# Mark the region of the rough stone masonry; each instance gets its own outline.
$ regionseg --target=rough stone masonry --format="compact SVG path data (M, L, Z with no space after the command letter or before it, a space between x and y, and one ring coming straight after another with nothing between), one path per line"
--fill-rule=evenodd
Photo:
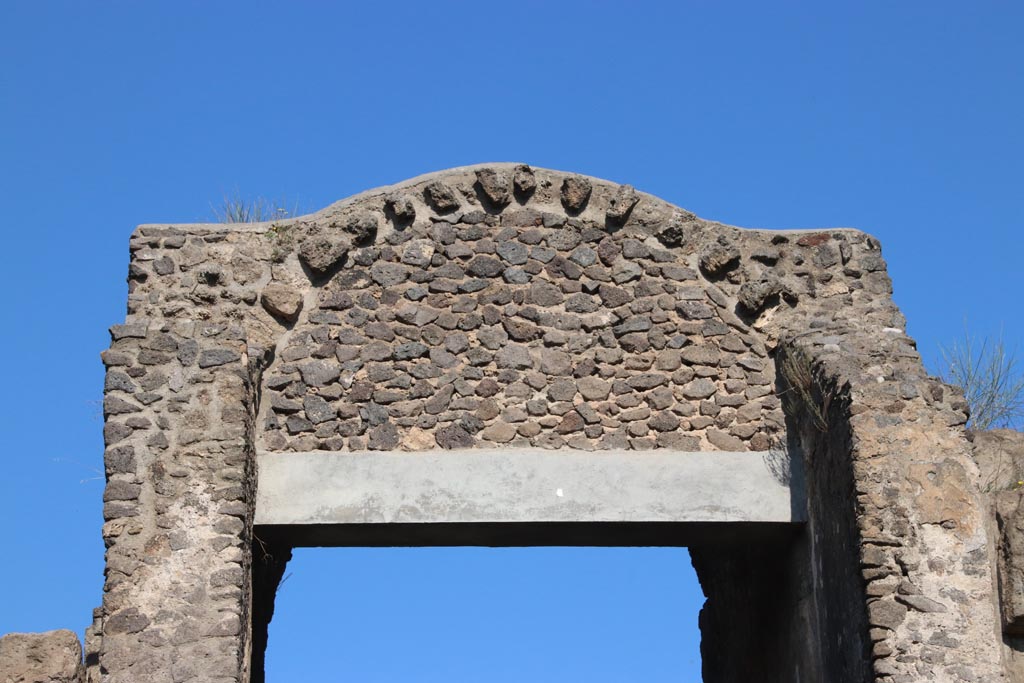
M963 395L926 374L896 306L878 241L858 230L749 231L709 221L624 185L514 163L448 170L349 198L312 215L261 224L139 226L130 241L128 320L112 328L105 386L104 598L86 635L84 668L67 663L67 631L0 639L0 681L259 682L276 580L296 539L278 536L270 552L254 526L258 455L492 449L559 452L624 451L642 469L646 451L794 454L787 470L802 477L807 500L785 532L726 526L689 546L708 602L700 614L704 681L1024 681L1019 645L1024 634L1024 526L1019 493L991 462L1011 461L1020 435L968 437Z

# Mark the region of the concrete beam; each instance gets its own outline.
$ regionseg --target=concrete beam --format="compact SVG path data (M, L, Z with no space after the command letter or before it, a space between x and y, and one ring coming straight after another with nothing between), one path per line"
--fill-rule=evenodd
M492 449L455 451L339 453L260 453L256 516L257 525L365 525L589 523L691 522L696 523L791 523L805 520L804 494L797 477L788 477L788 456L784 453L581 451L527 449Z

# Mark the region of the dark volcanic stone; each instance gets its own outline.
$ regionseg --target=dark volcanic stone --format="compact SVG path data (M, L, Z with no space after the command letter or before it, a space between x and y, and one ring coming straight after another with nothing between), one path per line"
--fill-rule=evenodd
M533 361L528 348L524 346L516 344L511 344L499 350L495 358L496 363L499 368L526 369L533 367Z
M467 270L470 274L478 277L485 278L495 277L501 273L505 267L498 259L487 256L478 255L471 260L468 265Z
M549 282L541 280L537 280L531 286L529 290L530 301L539 306L549 307L558 305L564 300L564 296L560 288Z
M572 261L583 267L588 267L597 262L597 253L591 248L587 246L580 246L572 251L569 258Z
M394 450L399 444L399 435L396 427L392 422L387 422L369 430L368 435L368 448L371 450Z
M403 264L378 262L370 267L370 276L376 283L384 287L390 287L399 284L407 279L409 275L409 268Z
M304 398L302 405L307 418L314 424L319 424L330 420L336 417L336 410L326 400L319 396L312 394L307 394Z
M607 213L607 217L614 221L620 222L625 220L636 204L640 199L632 185L620 185L611 200Z
M581 176L569 176L564 179L561 188L561 201L568 213L579 213L586 205L590 197L592 190L591 182L587 179Z
M502 217L502 226L525 227L540 226L543 220L542 215L539 211L526 208L505 211Z
M599 288L598 292L604 304L610 308L616 308L625 304L633 300L633 295L625 289L606 284L602 284Z
M577 432L584 428L584 421L581 415L575 411L571 411L562 418L561 422L554 430L560 434L567 434Z
M350 239L344 236L320 234L312 236L304 241L299 248L298 255L303 264L317 275L322 275L342 262L352 247Z
M649 427L659 432L669 432L678 428L680 423L679 418L669 412L657 412L648 422Z
M453 211L459 207L460 203L456 194L448 185L440 181L435 181L428 184L424 189L424 196L426 200L434 210L441 214Z
M717 241L706 244L700 253L699 263L702 270L714 277L734 268L739 264L740 254L738 249L724 236L720 236Z
M375 236L378 228L378 215L369 211L359 211L348 217L343 225L343 230L352 236L354 240L357 244L365 243Z
M541 353L541 370L545 375L566 376L571 375L573 364L572 356L562 351L550 349L543 349Z
M496 206L502 207L509 203L511 199L511 183L507 173L503 171L497 171L491 168L484 168L476 171L477 184L485 196Z
M549 398L553 401L571 401L576 394L577 390L576 382L569 379L559 379L550 384L547 391Z
M645 315L628 318L625 322L615 326L612 329L613 334L617 337L632 333L649 331L653 325L650 316Z
M519 242L513 241L505 241L498 244L496 248L497 254L503 259L509 263L515 265L521 265L527 263L528 254L527 247Z
M452 424L439 428L435 433L435 439L438 445L443 448L448 449L471 448L475 442L474 438L467 432L465 428L458 424Z
M643 374L635 375L627 380L627 384L634 389L642 390L646 390L661 386L668 382L668 377L664 375L656 373L641 373Z
M393 355L396 360L407 360L415 358L419 358L427 355L429 351L429 347L419 342L411 342L397 345L393 351Z
M514 191L519 195L528 196L533 193L536 188L536 180L532 169L527 165L523 164L516 167L513 176Z
M313 430L313 425L309 420L298 415L290 415L286 421L286 426L287 430L290 434L294 434Z
M392 194L386 198L386 207L395 217L401 220L410 221L415 218L415 207L412 200L408 195L396 194Z
M563 277L573 280L578 280L583 273L582 268L576 264L560 256L556 256L546 265L546 270L551 276L556 278Z
M531 324L514 320L506 317L502 322L504 327L510 338L516 341L527 342L540 338L544 332L541 328Z
M750 313L758 313L763 309L770 298L782 291L782 287L777 279L763 279L757 281L744 283L740 288L738 296L739 304Z
M224 365L240 359L240 354L236 351L225 349L208 349L200 352L198 358L198 363L200 368L206 368Z
M340 367L337 363L323 360L314 360L300 366L299 369L303 382L311 386L324 386L337 380L340 374Z

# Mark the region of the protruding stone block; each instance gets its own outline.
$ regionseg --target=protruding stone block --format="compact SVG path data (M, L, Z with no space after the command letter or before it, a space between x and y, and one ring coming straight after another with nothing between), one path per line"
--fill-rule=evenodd
M0 638L0 679L5 683L84 683L86 673L82 664L82 649L76 634L69 630L55 630L42 633L12 633Z

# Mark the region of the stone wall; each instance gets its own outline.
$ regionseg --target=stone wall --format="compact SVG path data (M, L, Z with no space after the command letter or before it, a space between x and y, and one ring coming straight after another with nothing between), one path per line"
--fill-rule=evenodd
M310 218L265 225L257 231L143 226L133 239L132 311L148 317L188 318L197 307L210 316L220 309L246 326L251 339L276 351L264 381L260 443L265 450L346 450L485 446L498 443L591 449L608 447L761 450L782 436L783 420L768 352L780 327L802 328L808 316L859 303L866 313L886 305L887 281L875 241L859 232L841 231L794 235L746 231L709 223L630 188L518 166L458 172L344 202Z
M0 638L0 683L85 683L85 671L82 662L82 649L76 634L66 629L36 634L11 633Z
M765 550L692 549L708 599L702 618L706 681L751 680L751 651L785 652L760 680L1003 681L987 513L967 439L963 398L926 374L896 308L878 242L858 230L758 231L721 226L623 185L520 165L496 164L453 170L358 195L309 216L266 224L141 226L132 237L128 321L112 329L105 399L107 571L103 606L90 633L91 681L259 681L260 657L273 595L253 595L252 576L280 577L289 549L262 543L252 528L255 452L515 447L763 451L782 441L804 457L809 522L770 563ZM753 628L732 628L741 581L759 619ZM769 614L777 638L757 641L757 628Z
M980 489L990 502L992 514L989 529L990 544L993 549L989 559L995 567L998 581L999 610L1003 647L1003 656L1012 681L1024 680L1024 482L1024 433L1003 429L970 434L974 456L979 466L978 480Z
M104 406L107 484L104 502L103 538L108 548L98 664L103 681L174 680L236 681L248 663L249 583L252 549L251 527L255 484L252 443L258 356L252 356L240 327L217 322L133 322L112 328L113 345L102 356L107 369Z

